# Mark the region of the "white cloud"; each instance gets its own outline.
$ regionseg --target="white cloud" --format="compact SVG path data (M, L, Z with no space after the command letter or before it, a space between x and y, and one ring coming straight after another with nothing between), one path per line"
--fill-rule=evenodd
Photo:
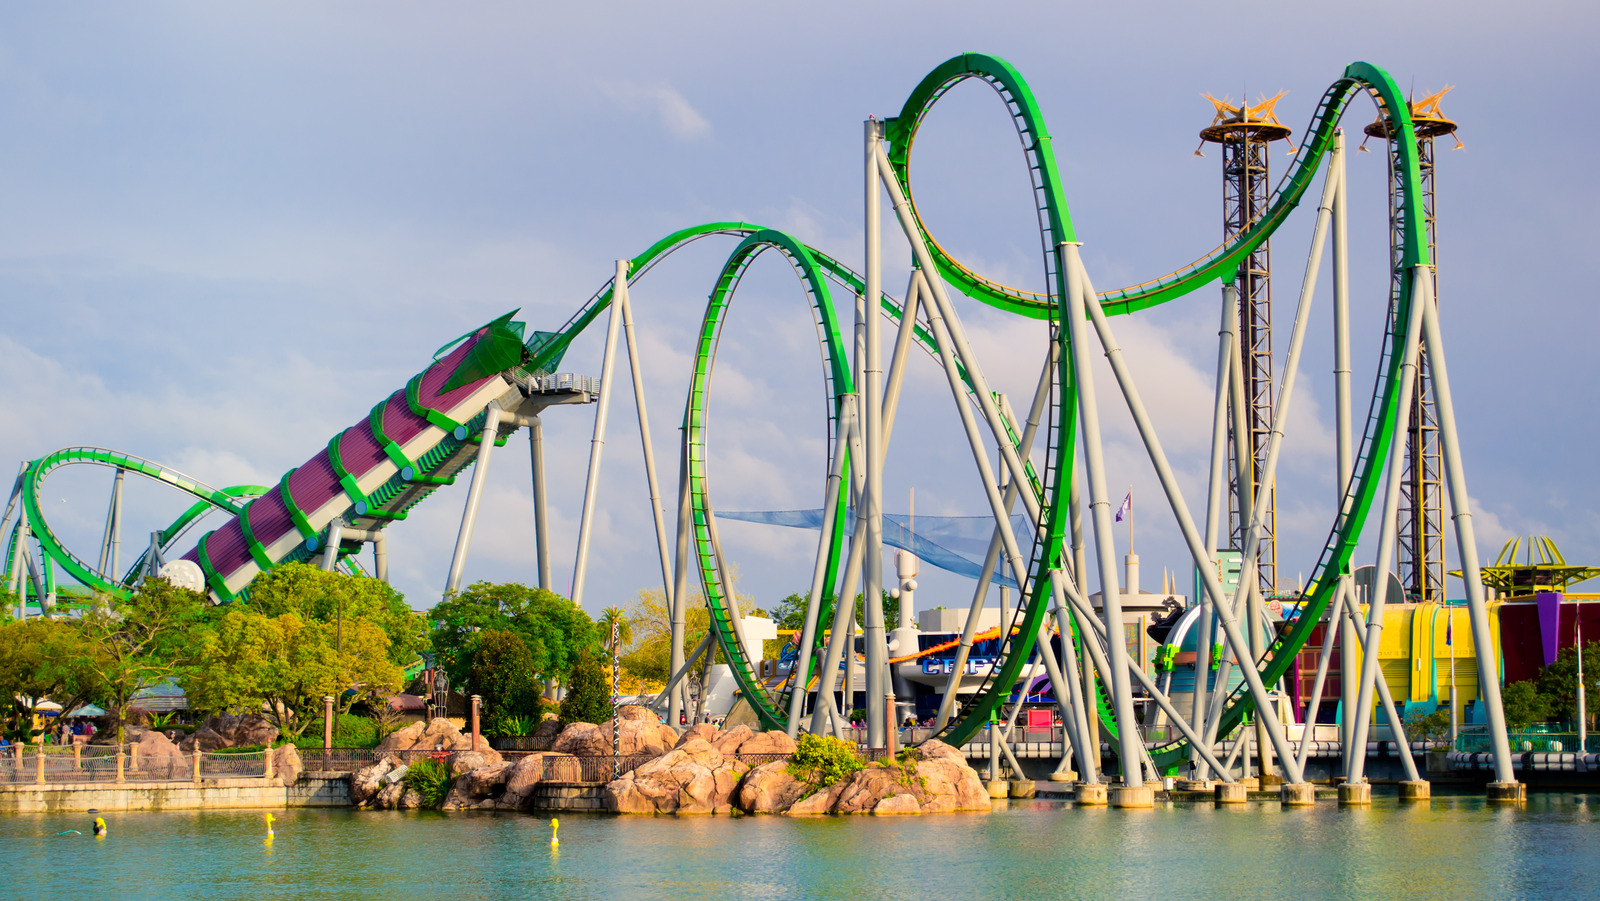
M627 82L615 82L601 88L611 100L627 111L654 113L663 127L678 140L687 141L710 135L711 125L677 89L664 83L646 84Z

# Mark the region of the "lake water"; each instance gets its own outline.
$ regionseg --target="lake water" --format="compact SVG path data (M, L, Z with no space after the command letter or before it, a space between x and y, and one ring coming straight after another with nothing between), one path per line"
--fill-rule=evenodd
M1524 809L1489 808L1478 796L1440 797L1414 808L1380 796L1371 809L1341 809L1329 801L1304 810L1254 803L1238 808L1175 804L1147 811L1077 809L1050 802L1015 802L991 814L902 818L624 818L576 814L561 817L559 851L551 851L549 819L516 814L383 812L319 809L277 811L273 844L265 845L263 812L107 813L110 837L55 834L73 828L88 833L93 814L0 816L0 898L452 898L1077 898L1581 898L1600 893L1600 794L1534 794Z

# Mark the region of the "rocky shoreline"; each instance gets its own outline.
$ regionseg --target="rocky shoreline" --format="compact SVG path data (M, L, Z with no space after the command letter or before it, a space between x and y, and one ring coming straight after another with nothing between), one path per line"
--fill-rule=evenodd
M769 814L794 816L836 814L906 815L991 810L990 799L980 778L956 749L934 740L889 759L873 762L830 785L792 763L797 744L781 731L756 732L743 725L725 731L702 723L679 733L642 707L623 707L619 712L619 730L614 742L611 724L572 723L555 734L553 749L508 761L479 738L478 745L446 720L417 723L386 738L379 751L441 753L451 779L443 810L527 810L541 782L565 782L544 777L547 769L576 775L581 758L612 755L614 749L623 757L648 759L604 786L605 809L622 815L702 815ZM423 807L422 795L406 786L404 754L395 752L350 776L350 800L357 807L404 809ZM571 759L572 766L546 767L550 759Z

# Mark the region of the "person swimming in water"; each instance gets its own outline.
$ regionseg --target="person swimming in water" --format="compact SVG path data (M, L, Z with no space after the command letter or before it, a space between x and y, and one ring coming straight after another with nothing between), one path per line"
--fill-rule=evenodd
M105 821L101 818L97 817L94 822L93 829L93 834L98 837L103 837L107 835L108 829Z

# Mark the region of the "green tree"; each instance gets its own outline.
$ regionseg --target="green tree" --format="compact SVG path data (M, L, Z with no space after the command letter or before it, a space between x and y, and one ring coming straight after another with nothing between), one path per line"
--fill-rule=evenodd
M541 690L532 656L523 640L512 632L500 630L488 630L478 634L473 641L471 663L467 683L469 690L482 697L491 731L505 731L500 727L514 717L537 723L541 712Z
M22 735L24 721L30 724L44 701L52 701L68 712L97 699L99 687L88 664L100 650L85 639L80 624L70 620L34 617L0 623L0 698L16 698L20 717L12 731ZM9 715L14 706L7 702L3 707Z
M129 701L138 690L171 677L182 677L191 665L197 640L205 634L211 606L204 595L174 586L164 579L146 578L129 598L119 602L105 596L97 597L79 620L84 638L99 650L85 661L87 679L95 696L110 705L116 717L117 741L124 741L126 712Z
M288 738L298 737L321 718L324 696L334 696L336 713L343 715L368 693L398 690L402 670L389 659L387 635L377 623L347 617L342 624L342 641L334 624L305 620L293 612L272 616L243 608L226 611L212 633L205 636L196 652L194 669L184 684L192 703L204 709L261 711Z
M1502 705L1508 729L1519 730L1535 723L1544 722L1550 713L1550 705L1548 699L1541 694L1534 680L1523 680L1505 686L1502 690Z
M389 642L387 654L392 662L403 667L415 661L419 651L428 648L428 624L426 619L407 605L402 594L381 580L328 571L303 563L290 563L258 576L252 583L243 607L272 617L292 612L304 620L334 624L336 645L340 636L339 624L353 620L362 620L381 628Z
M626 612L620 607L612 606L604 609L596 622L602 639L606 644L608 653L614 657L617 656L621 647L631 644L633 638L631 622Z
M592 652L586 651L580 655L572 671L567 693L560 706L560 720L563 725L579 722L600 723L609 720L613 713L610 687L606 682L604 670Z
M1563 721L1575 722L1577 718L1576 691L1578 683L1578 652L1576 648L1568 647L1561 650L1556 660L1543 670L1536 682L1539 693L1547 703L1547 715ZM1582 649L1582 666L1588 687L1588 703L1592 707L1597 701L1595 688L1596 680L1600 678L1600 643L1590 643Z
M566 681L581 651L599 652L601 639L593 621L571 601L546 590L515 583L496 584L480 582L440 602L430 613L432 646L452 685L466 682L471 660L471 647L475 634L487 630L509 631L521 638L528 649L540 678L549 681Z

